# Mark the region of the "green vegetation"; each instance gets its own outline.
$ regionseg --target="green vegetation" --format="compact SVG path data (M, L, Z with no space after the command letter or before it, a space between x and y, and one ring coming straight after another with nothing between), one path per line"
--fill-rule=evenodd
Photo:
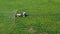
M60 0L0 0L0 18L1 16L0 21L0 34L60 34ZM18 9L18 12L21 12L26 11L29 15L29 16L24 18L22 17L14 17L14 12L15 14L14 10L17 9ZM2 17L2 15L3 15L3 16ZM9 17L10 17L10 18L9 19ZM15 21L14 22L14 20L15 20Z

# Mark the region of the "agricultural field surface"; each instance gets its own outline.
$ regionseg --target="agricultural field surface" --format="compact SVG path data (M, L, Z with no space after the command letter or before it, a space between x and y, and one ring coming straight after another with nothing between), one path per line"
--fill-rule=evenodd
M60 34L60 0L0 0L0 34ZM18 13L20 13L24 12L24 11L28 13L29 16L25 17L15 17L16 9Z

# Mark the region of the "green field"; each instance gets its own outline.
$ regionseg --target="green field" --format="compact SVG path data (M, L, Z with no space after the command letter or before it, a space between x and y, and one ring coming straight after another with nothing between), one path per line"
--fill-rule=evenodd
M0 34L60 34L60 0L0 0ZM24 18L22 17L15 17L15 15L14 15L16 11L14 10L18 9L18 13L19 11L20 13L24 11L26 11L29 15L29 16Z

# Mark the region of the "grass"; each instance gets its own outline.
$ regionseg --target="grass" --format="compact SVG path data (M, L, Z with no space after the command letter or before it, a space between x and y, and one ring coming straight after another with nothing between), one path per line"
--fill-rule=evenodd
M0 8L0 16L1 16L0 21L1 24L0 24L0 27L1 29L0 29L0 34L60 34L60 1L59 0L5 0L4 2L3 0L0 0L0 6L1 8ZM18 12L23 12L23 11L26 11L30 15L27 17L24 18L23 17L16 17L16 18L14 18L14 12L13 12L15 9L18 9ZM10 23L7 22L10 21ZM10 19L9 17L11 17ZM15 19L15 21L13 21ZM3 14L1 15L1 14ZM2 15L4 15L2 16ZM11 22L13 22L11 23ZM4 16L4 17L3 16ZM5 16L6 16L6 17ZM4 20L4 21L3 21ZM11 20L11 21L10 20ZM14 23L13 23L14 22Z

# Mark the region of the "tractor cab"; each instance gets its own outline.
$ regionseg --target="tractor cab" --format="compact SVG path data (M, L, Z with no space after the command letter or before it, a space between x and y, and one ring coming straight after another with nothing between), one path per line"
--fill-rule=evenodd
M22 15L22 17L27 17L29 15L25 12L23 12Z

